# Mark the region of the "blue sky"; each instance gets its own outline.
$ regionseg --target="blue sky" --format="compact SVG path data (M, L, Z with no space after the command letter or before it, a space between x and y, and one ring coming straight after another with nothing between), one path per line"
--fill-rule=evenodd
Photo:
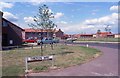
M63 30L65 33L70 34L88 33L95 33L99 28L101 31L105 31L104 29L108 24L111 29L111 30L113 33L117 33L118 27L117 22L118 18L118 13L117 9L118 7L118 3L116 2L43 2L45 3L41 2L40 3L36 2L8 2L10 3L4 2L0 2L0 10L4 12L4 16L3 17L13 22L23 28L29 28L28 24L32 22L33 22L33 16L37 16L36 15L38 12L38 7L42 5L42 4L46 4L49 8L54 14L55 18L53 20L57 25L58 30L59 28Z

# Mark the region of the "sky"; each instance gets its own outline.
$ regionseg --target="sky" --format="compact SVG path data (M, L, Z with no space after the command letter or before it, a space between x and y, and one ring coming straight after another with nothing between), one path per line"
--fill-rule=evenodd
M93 34L97 32L98 28L99 29L104 32L105 30L105 28L108 24L111 31L113 33L117 33L118 31L118 2L37 2L37 0L33 2L0 2L0 12L1 10L4 14L3 17L19 26L24 29L25 28L31 28L27 25L33 22L33 17L37 15L38 11L38 7L44 4L46 4L49 8L55 17L55 18L51 20L57 25L57 29L59 29L59 28L67 34L76 34L85 33L89 33Z

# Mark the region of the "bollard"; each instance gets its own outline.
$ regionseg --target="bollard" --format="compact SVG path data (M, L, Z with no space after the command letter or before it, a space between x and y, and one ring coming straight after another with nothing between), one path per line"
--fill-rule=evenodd
M33 50L33 43L31 47Z
M28 61L26 56L25 61L25 73L28 73L28 62L26 61Z
M52 60L51 59L52 67L54 67L54 58L55 57L51 56Z
M88 47L88 44L85 46Z

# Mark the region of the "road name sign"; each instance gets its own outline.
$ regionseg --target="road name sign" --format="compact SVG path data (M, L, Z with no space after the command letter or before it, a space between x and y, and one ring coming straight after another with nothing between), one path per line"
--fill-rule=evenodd
M27 57L25 59L25 64L26 70L25 71L27 74L28 70L28 63L32 62L43 61L51 60L52 64L53 67L53 55L50 56L39 56Z
M36 56L32 57L27 57L27 62L31 62L40 61L52 60L53 58L53 56Z

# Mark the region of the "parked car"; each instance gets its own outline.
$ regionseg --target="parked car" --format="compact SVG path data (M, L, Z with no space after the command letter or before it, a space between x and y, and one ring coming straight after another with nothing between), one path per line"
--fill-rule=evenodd
M37 39L27 39L23 40L23 43L33 43L37 42Z
M38 39L37 42L38 45L42 44L40 43L44 44L48 44L59 43L59 39L54 39L56 38L52 39L54 38L43 38L42 40Z
M77 40L77 38L70 38L66 39L66 42L72 42Z
M55 38L53 39L53 43L59 43L59 39Z

